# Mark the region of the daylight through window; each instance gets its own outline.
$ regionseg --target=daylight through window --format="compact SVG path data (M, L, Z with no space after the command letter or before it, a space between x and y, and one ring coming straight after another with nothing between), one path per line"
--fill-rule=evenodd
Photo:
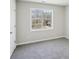
M48 29L52 29L53 27L53 10L44 9L32 8L31 11L31 16L32 14L31 19L32 23L31 21L32 25L32 30L39 30Z

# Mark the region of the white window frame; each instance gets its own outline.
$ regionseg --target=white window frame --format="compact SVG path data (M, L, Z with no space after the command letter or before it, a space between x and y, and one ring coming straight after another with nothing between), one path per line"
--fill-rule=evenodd
M43 29L45 28L41 29L43 28L37 29L32 29L32 10L35 9L41 9L45 10L45 9L46 8L30 8L30 31L38 31L49 30L53 30L54 26L53 21L53 9L46 9L46 10L51 10L52 14L52 23L50 28L47 28Z

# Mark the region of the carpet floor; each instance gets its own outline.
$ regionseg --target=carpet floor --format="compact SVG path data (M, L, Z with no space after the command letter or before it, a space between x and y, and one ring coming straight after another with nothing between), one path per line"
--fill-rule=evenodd
M69 59L69 40L64 38L60 38L58 39L52 40L40 42L39 43L35 43L24 45L18 46L15 50L13 54L10 59Z

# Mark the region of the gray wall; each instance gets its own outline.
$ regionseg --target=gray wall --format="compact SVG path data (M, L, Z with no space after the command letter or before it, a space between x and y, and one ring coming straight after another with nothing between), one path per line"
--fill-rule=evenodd
M65 9L65 17L66 15L65 20L65 37L69 39L69 6L66 6Z
M16 16L17 14L16 27L17 28L16 31L17 32L16 37L17 41L15 42L18 44L26 42L28 42L40 40L51 38L54 39L52 38L63 37L64 35L64 29L65 25L64 27L65 13L65 8L62 6L48 5L34 3L28 2L17 2L17 12ZM45 30L42 31L30 32L30 8L42 8L53 9L54 11L54 20L53 18L54 24L54 29L52 30L47 30L43 31Z

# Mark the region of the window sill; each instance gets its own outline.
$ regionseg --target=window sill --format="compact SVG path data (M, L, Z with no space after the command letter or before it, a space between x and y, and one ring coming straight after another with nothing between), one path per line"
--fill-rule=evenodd
M30 30L32 31L40 31L49 30L53 30L52 26L51 28L47 28L35 29Z

